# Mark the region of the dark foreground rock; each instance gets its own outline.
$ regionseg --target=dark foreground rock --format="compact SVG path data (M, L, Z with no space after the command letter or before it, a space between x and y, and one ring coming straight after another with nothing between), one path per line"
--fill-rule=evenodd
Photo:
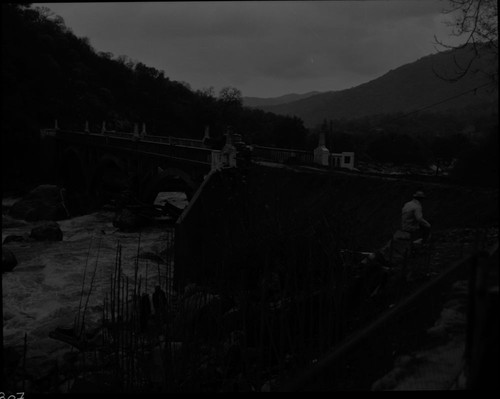
M23 235L10 235L6 236L4 240L3 239L3 244L6 244L12 242L29 242L30 240L30 238L28 234L26 233Z
M146 225L149 221L149 219L134 212L129 209L125 208L118 212L117 212L113 221L113 226L123 231L133 231L138 229Z
M3 247L2 248L2 273L12 271L17 264L17 260L14 254L10 250Z
M31 232L30 237L35 240L40 241L61 241L63 237L63 234L60 228L58 223L51 221L52 222L47 222L39 226L32 229Z
M65 194L64 189L54 185L40 185L33 190L23 198L12 205L9 211L9 216L17 219L21 219L29 221L50 220L63 220L70 216L65 203Z

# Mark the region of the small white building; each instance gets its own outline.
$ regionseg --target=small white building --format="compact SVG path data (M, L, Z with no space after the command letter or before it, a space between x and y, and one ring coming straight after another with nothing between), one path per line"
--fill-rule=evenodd
M338 168L355 169L354 162L354 152L331 153L328 149L325 144L325 137L324 132L320 132L319 139L318 147L314 151L314 163L332 168Z
M341 168L354 169L354 152L343 152L341 153L334 153L330 154L329 159L329 166L333 168Z

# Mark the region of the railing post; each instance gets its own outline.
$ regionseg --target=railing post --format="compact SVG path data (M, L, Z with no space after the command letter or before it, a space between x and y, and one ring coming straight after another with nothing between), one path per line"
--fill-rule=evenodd
M233 144L231 127L227 129L226 138L226 143L223 148L222 151L223 164L225 164L225 166L232 167L236 167L236 153L237 151L235 146Z
M215 170L220 168L221 166L221 151L219 150L212 150L211 153L211 170Z
M101 134L105 134L106 130L106 123L104 120L102 123Z
M55 118L54 129L57 130L59 129L58 124L58 120L56 119Z
M139 140L141 136L139 135L138 124L136 123L134 123L133 138L133 140Z
M146 125L143 121L141 133L141 136L145 136L147 134L146 129Z
M89 123L87 119L85 122L85 126L84 131L86 133L90 133L89 127Z

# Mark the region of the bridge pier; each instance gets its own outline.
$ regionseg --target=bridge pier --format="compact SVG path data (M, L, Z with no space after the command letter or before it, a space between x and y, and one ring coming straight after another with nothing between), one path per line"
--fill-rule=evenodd
M40 149L39 159L40 167L40 176L42 180L47 183L55 184L58 172L57 163L57 156L58 152L57 145L57 141L52 135L43 131L41 132Z

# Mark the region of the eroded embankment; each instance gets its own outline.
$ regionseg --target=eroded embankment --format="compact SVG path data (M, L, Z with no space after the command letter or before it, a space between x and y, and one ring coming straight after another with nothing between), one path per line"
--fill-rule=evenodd
M213 174L198 197L181 219L177 227L177 264L178 278L189 280L193 275L209 277L215 264L237 264L250 257L256 257L263 248L276 245L287 237L307 234L320 224L329 226L329 237L338 241L337 245L354 250L373 251L385 243L399 227L401 208L417 189L425 191L424 216L432 225L434 231L452 228L498 226L498 189L476 188L375 177L344 173L322 172L295 169L254 166L248 169L228 169Z

